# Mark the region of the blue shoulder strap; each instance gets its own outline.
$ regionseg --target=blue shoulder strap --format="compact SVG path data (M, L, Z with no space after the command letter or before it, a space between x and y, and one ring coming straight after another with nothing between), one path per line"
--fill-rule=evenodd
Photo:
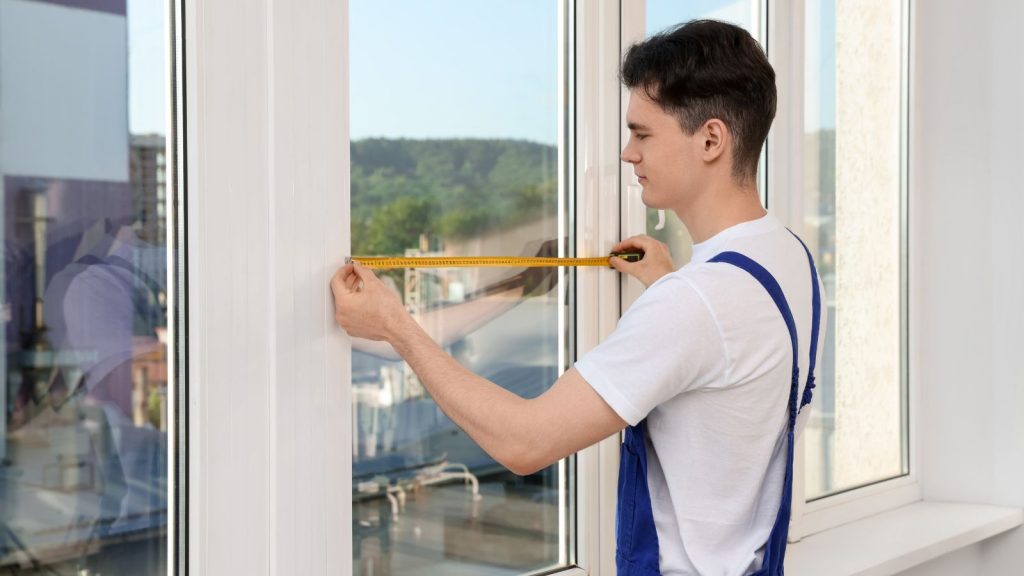
M758 281L768 293L778 308L784 320L790 335L793 353L792 358L792 377L789 401L789 429L793 430L797 413L796 397L799 386L798 345L798 337L794 319L787 301L777 280L762 266L748 257L737 252L727 251L719 254L708 261L713 262L728 263L746 271Z
M782 576L784 569L784 561L792 500L793 453L795 422L798 410L811 401L811 390L814 385L814 374L820 315L820 293L816 271L809 249L801 242L809 259L812 282L812 332L810 350L809 374L800 407L796 403L799 379L798 352L798 337L792 313L780 286L773 276L762 266L748 257L736 252L724 252L712 258L709 262L722 262L731 264L748 272L765 288L780 311L789 332L792 346L792 375L788 405L789 415L787 439L786 464L783 491L777 516L765 546L761 569L756 572L754 576Z
M812 391L815 386L816 363L821 311L820 290L816 268L812 255L804 242L794 232L789 231L802 245L808 258L812 288L812 325L810 345L809 372L802 398L800 408L810 403L812 398Z
M790 334L794 350L798 350L796 329L791 311L779 284L771 274L758 263L746 256L735 252L724 252L709 260L712 262L722 262L734 265L746 271L759 281L775 302L785 321ZM816 268L812 255L804 242L795 234L790 231L803 247L808 259L812 289L812 321L809 351L809 366L808 375L800 403L796 410L798 412L811 402L815 385L816 364L821 314L820 289ZM795 382L799 382L798 375L798 361L794 352L793 364ZM791 396L790 403L791 408L794 403Z

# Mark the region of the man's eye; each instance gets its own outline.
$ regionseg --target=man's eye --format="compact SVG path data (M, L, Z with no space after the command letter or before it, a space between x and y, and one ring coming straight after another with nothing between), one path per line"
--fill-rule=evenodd
M643 140L647 138L649 136L645 134L636 134L635 136L637 140Z

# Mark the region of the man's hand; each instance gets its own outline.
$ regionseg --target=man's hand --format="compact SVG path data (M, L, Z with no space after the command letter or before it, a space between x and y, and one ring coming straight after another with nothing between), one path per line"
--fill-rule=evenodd
M635 277L647 287L666 274L671 273L674 269L669 249L667 245L649 236L643 235L637 235L620 242L612 248L613 253L640 249L644 252L644 256L639 262L631 263L615 256L610 259L611 266L619 271Z
M351 336L373 340L389 341L401 324L409 318L398 294L388 288L371 270L353 261L339 269L331 279L331 287L334 297L336 322Z

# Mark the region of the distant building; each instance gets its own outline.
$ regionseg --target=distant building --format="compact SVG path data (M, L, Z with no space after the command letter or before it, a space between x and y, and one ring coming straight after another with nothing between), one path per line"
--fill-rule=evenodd
M130 177L133 195L133 203L136 213L135 231L139 238L155 246L165 246L167 237L166 222L166 194L167 186L166 163L166 142L164 136L156 134L131 135L130 158Z

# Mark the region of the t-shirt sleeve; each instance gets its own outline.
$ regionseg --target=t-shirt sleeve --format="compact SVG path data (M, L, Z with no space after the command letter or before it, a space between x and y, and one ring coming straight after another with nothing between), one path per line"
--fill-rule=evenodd
M606 340L586 354L574 365L578 372L618 415L631 425L637 425L656 406L683 392L707 386L724 378L727 363L722 335L715 318L706 301L689 279L676 273L663 278L651 286L635 301L621 318L615 330Z

